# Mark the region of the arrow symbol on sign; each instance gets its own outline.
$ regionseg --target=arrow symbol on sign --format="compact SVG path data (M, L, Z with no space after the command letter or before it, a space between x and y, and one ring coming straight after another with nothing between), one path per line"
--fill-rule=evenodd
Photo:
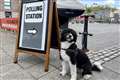
M27 31L29 34L36 34L37 32L38 31L34 28Z

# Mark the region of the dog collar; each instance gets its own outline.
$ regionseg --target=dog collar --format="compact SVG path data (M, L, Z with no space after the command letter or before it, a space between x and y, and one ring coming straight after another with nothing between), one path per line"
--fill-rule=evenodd
M68 49L62 48L60 49L64 50L66 50Z

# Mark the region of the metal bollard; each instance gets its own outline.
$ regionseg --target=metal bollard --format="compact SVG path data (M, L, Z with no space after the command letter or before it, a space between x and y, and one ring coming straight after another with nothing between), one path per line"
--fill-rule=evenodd
M79 34L82 34L82 50L86 52L90 50L87 49L87 44L88 38L87 40L88 36L93 36L93 34L89 34L88 31L88 18L90 17L94 17L94 15L85 15L83 16L84 18L84 31L82 33L80 32Z

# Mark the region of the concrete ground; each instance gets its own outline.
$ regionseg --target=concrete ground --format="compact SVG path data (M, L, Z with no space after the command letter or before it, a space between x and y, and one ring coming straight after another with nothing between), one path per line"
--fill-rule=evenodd
M15 37L16 39L15 33L7 31L0 30L0 80L70 80L70 76L69 74L63 77L59 75L61 68L61 64L59 59L58 50L54 49L51 49L50 56L50 61L49 70L48 72L44 72L44 60L43 56L39 56L39 58L35 57L36 56L29 55L24 53L19 56L19 59L18 64L14 64L13 61L13 59L15 51ZM94 51L92 54L88 54L88 55L90 58L91 62L93 62L100 61L102 64L104 68L105 69L101 72L93 72L93 77L89 80L120 80L120 46L116 45L114 45L101 50ZM78 73L78 80L84 80L80 77L80 73Z

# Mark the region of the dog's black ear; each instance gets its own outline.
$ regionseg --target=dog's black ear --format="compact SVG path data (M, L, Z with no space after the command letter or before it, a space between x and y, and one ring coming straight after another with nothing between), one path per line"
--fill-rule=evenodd
M69 29L70 32L74 37L73 41L76 42L77 40L78 35L77 34L75 30L71 29Z

